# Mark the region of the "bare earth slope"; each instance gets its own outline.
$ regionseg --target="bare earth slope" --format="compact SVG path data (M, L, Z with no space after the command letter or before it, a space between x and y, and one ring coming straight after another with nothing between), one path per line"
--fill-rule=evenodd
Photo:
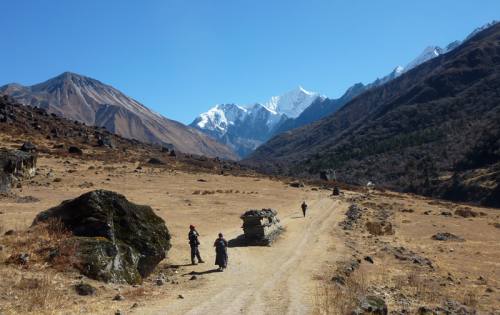
M79 121L89 125L101 126L112 132L128 138L150 143L165 144L172 144L179 150L183 152L209 156L213 157L217 156L236 160L236 155L227 147L213 140L196 129L184 125L153 112L143 105L112 87L94 79L69 72L66 72L58 76L42 83L31 86L22 86L18 84L10 84L0 87L0 93L9 95L19 102L24 104L43 108L50 112L66 118Z
M393 189L449 198L454 200L480 202L486 205L499 207L500 171L500 62L500 23L473 36L454 50L429 61L407 72L386 84L368 91L356 97L333 115L310 125L281 134L260 147L248 158L248 162L268 172L294 175L317 176L321 169L336 168L340 180L351 183L364 184L368 181Z

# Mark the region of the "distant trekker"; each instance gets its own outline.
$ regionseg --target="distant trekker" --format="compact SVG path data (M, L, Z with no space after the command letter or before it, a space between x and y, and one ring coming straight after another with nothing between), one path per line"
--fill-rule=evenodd
M302 204L301 203L301 207L303 214L304 218L306 215L307 208L308 206L304 200Z
M193 265L197 265L195 259L196 257L199 263L204 263L200 255L199 248L200 243L198 239L199 235L199 234L196 230L194 225L190 225L190 230L188 236L190 246L191 250L191 261Z
M217 238L214 243L215 250L216 252L216 256L215 265L219 265L218 271L222 272L226 267L227 269L228 258L227 249L228 243L224 238L222 233L219 233Z

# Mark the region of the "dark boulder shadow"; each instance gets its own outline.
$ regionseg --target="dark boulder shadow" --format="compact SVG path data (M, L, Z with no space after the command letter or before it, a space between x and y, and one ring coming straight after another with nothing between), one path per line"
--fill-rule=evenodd
M260 246L270 246L270 244L269 240L265 239L249 239L243 234L242 234L237 237L228 241L228 247L232 248L237 247Z

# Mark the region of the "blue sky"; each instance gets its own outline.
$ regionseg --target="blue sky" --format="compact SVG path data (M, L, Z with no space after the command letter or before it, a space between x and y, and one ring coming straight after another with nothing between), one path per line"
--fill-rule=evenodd
M475 28L500 17L500 1L433 0L405 1L397 0L357 1L299 0L151 0L143 1L121 0L82 0L78 1L50 0L6 0L1 3L2 44L0 50L0 85L12 82L28 85L40 82L66 71L71 71L89 76L114 86L128 95L170 118L189 124L196 115L217 103L253 103L287 91L298 85L331 97L338 97L354 82L366 83L389 72L398 64L406 64L427 46L434 44L443 46L456 39L462 39Z

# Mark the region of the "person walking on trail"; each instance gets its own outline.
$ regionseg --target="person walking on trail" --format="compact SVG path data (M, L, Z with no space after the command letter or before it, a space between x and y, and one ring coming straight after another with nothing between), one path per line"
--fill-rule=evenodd
M200 243L198 239L199 235L199 234L196 230L194 225L190 225L190 230L188 236L190 246L191 250L191 259L192 265L196 265L197 264L195 260L196 257L199 263L204 263L200 255L199 248Z
M219 265L218 271L222 272L226 267L227 269L228 258L227 249L228 243L224 238L222 233L219 233L217 238L214 243L214 245L216 253L215 265Z
M301 208L303 213L303 217L307 216L306 215L307 208L308 206L304 200L302 204L301 203Z

